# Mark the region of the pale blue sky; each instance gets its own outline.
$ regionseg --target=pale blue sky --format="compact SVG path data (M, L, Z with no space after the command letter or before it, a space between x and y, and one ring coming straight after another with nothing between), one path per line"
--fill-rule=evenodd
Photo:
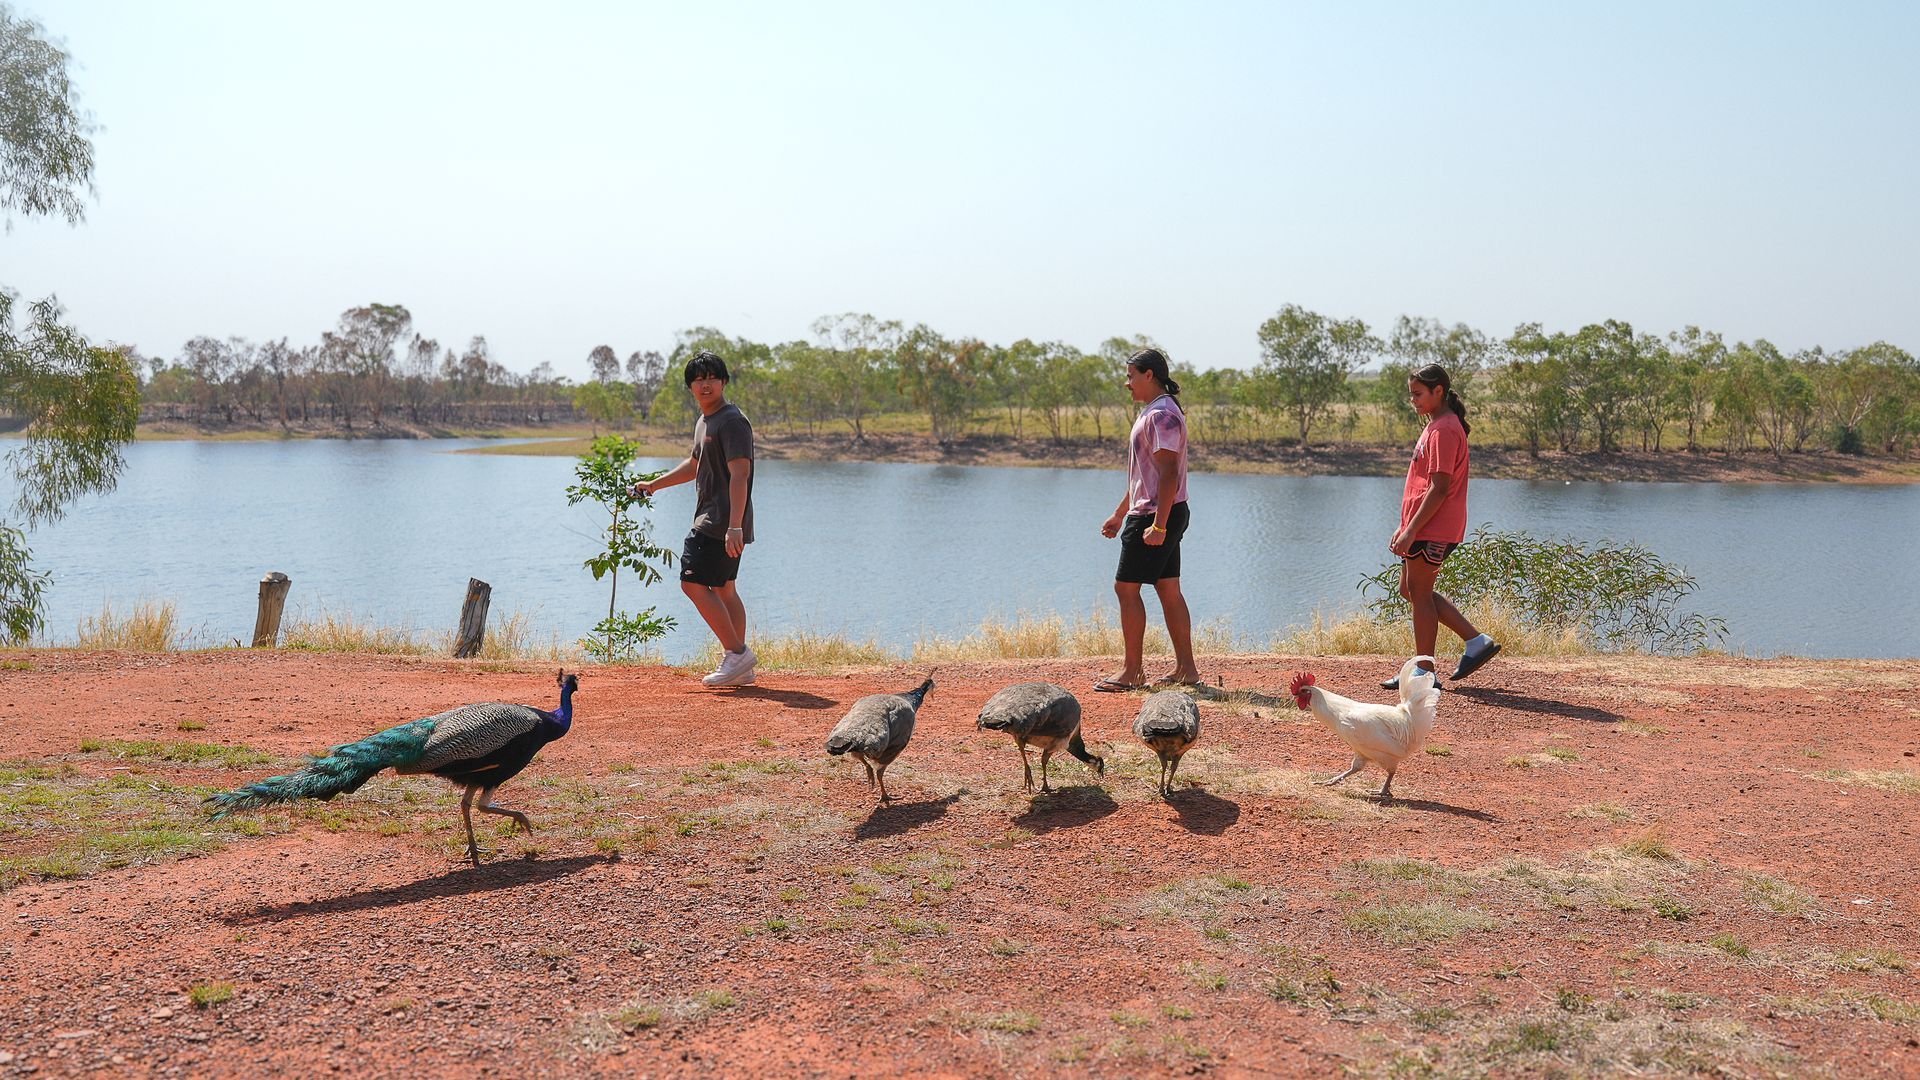
M1611 316L1660 333L1690 323L1786 346L1847 347L1882 338L1920 350L1920 4L1596 3L1221 4L1026 3L584 4L12 1L70 47L84 104L97 118L97 199L82 226L20 221L0 242L0 281L31 297L55 291L84 332L168 356L195 333L314 341L343 308L371 301L404 303L443 345L485 333L497 359L522 372L542 360L581 377L590 347L667 348L676 329L703 324L765 341L803 337L815 316L855 309L1004 343L1023 336L1094 346L1107 335L1149 333L1194 366L1253 363L1257 324L1288 301L1381 325L1404 311L1504 332L1524 320L1564 329Z

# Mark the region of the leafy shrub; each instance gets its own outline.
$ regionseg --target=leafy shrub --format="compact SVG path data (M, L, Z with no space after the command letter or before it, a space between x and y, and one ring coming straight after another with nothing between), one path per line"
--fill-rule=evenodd
M616 610L619 572L624 567L637 577L642 587L658 582L662 576L659 566L670 566L675 553L652 542L648 521L633 516L633 510L651 503L631 490L642 477L631 472L639 444L618 435L596 438L576 466L576 483L566 489L570 506L587 500L598 504L609 517L601 536L605 548L584 562L597 581L610 578L609 613L579 645L590 657L602 662L637 660L645 643L665 635L675 624L673 617L658 615L652 606L636 615Z
M1684 610L1681 603L1699 588L1695 578L1640 545L1540 539L1523 532L1502 532L1483 525L1449 558L1438 575L1436 589L1460 606L1494 603L1534 625L1553 630L1570 630L1601 651L1698 652L1726 637L1725 619ZM1410 616L1408 604L1398 593L1400 566L1396 560L1358 583L1370 615L1380 621L1403 621Z

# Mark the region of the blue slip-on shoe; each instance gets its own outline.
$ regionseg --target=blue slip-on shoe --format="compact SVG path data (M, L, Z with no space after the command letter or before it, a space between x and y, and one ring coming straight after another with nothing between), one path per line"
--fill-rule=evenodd
M1469 651L1463 654L1451 678L1455 680L1463 679L1476 671L1500 652L1501 648L1498 642L1492 642L1484 649L1477 653Z

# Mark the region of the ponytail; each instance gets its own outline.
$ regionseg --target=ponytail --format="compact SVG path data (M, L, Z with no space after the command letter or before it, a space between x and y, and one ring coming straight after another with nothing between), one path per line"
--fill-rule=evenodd
M1468 412L1466 405L1451 385L1451 379L1445 368L1437 364L1430 364L1413 372L1409 377L1431 388L1437 387L1445 390L1445 402L1450 411L1459 419L1464 432L1470 435L1471 427L1467 420Z
M1449 385L1446 396L1446 402L1451 411L1459 418L1463 431L1470 435L1471 426L1467 419L1467 407L1457 393Z
M1151 373L1166 395L1174 398L1176 407L1179 407L1178 396L1180 392L1179 384L1171 376L1169 368L1169 360L1163 349L1156 347L1148 347L1138 351L1127 361L1133 368Z

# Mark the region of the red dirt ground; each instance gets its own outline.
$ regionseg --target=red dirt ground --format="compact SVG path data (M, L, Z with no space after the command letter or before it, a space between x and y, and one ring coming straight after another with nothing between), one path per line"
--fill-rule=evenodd
M541 826L531 843L485 831L489 860L476 870L458 860L458 813L427 780L382 780L323 809L365 816L285 815L261 837L224 834L212 852L19 885L0 896L0 1075L626 1074L917 1075L1219 1073L1225 1075L1543 1074L1920 1075L1920 790L1912 663L1624 659L1501 661L1443 696L1433 740L1448 752L1408 763L1389 806L1367 800L1374 772L1330 790L1305 783L1347 760L1334 738L1293 708L1203 705L1203 736L1170 803L1154 795L1148 753L1127 735L1139 697L1082 693L1090 742L1111 764L1102 780L1070 760L1054 767L1055 796L1027 798L1010 741L972 726L985 697L1012 682L1048 678L1081 692L1105 667L1098 661L988 662L938 671L912 745L888 776L897 802L878 810L855 764L825 757L823 735L858 695L908 688L918 672L764 673L757 688L716 693L671 668L586 669L574 729L501 793ZM16 652L0 675L1 760L73 766L76 784L116 775L225 787L280 770L130 763L78 748L89 738L216 742L290 757L470 700L552 702L551 671L412 659L231 652L150 655ZM1300 666L1355 697L1392 666L1380 658L1236 657L1205 662L1209 678L1274 692ZM0 832L0 857L33 855L64 841L50 815ZM1450 932L1395 921L1396 904L1481 917ZM195 1009L189 987L231 982L231 1000Z

